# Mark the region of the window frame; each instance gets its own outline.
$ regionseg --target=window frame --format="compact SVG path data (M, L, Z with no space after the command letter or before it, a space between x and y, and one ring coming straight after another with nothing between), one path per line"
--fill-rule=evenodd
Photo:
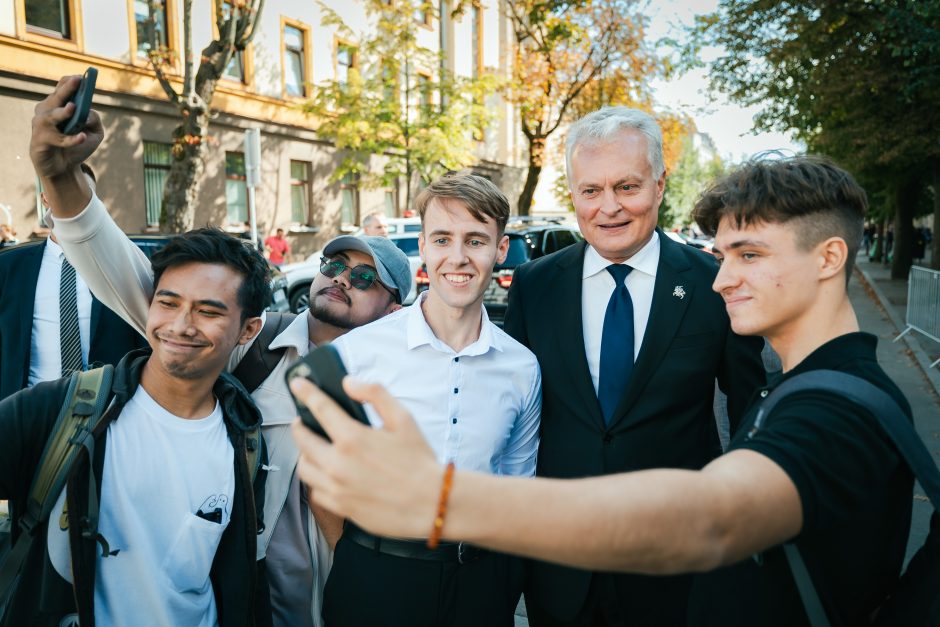
M147 228L159 227L159 217L160 207L157 208L157 221L151 223L149 219L150 209L147 205L148 196L147 191L147 173L148 169L157 170L165 170L168 178L172 165L172 144L166 142L160 141L142 140L143 155L142 158L144 177L144 188L145 220ZM165 146L170 154L170 163L166 164L160 164L152 163L148 164L147 159L147 151L146 144Z
M247 167L244 151L234 150L225 150L224 170L226 187L226 224L230 226L236 226L243 227L244 223L250 220L250 213L251 209L248 204ZM238 222L231 221L228 199L228 182L238 180L243 184L245 192L245 220ZM242 162L245 172L240 175L233 175L229 173L227 165L229 154L236 154L242 156Z
M288 168L289 185L291 204L291 224L293 225L306 227L311 225L311 193L312 163L308 161L296 159L289 159ZM304 210L304 217L302 221L298 221L294 219L293 193L294 187L303 187L303 197L305 205ZM306 178L302 180L293 178L293 164L302 164Z
M180 67L178 30L176 21L178 16L176 4L176 0L163 0L165 12L165 20L168 49L175 54L173 60L167 68L171 73L178 74ZM129 57L131 65L152 69L149 57L139 55L139 41L137 35L137 25L135 9L135 0L127 0L128 23L129 29Z
M358 175L352 173L348 173L339 180L340 200L340 223L341 229L354 229L360 224L361 216L360 182ZM348 190L351 191L353 207L352 209L353 213L352 220L348 222L344 220L343 194Z
M40 27L30 26L26 21L26 5L29 0L14 0L14 16L16 33L19 38L32 42L72 51L84 52L83 25L80 17L82 13L82 0L61 0L62 4L67 7L69 13L68 20L70 37L55 36L54 31L49 31Z
M232 77L225 74L225 69L220 77L220 81L227 86L236 86L242 89L251 89L254 85L254 69L253 60L254 56L253 43L249 43L241 53L242 57L242 68L244 76L241 80ZM213 37L218 39L219 35L218 25L216 21L216 2L220 0L210 0L211 9L210 22L212 26Z
M310 26L302 22L280 15L280 53L281 75L281 95L283 100L303 100L310 97L310 91L309 86L312 82L311 35L311 30ZM286 42L285 37L286 27L292 27L302 32L304 46L301 57L303 65L303 72L302 95L292 95L287 90Z
M340 48L346 48L350 50L350 65L347 66L347 78L349 70L359 69L359 48L358 44L346 39L334 35L333 54L333 63L334 77L339 83L339 56ZM340 83L345 86L348 81Z

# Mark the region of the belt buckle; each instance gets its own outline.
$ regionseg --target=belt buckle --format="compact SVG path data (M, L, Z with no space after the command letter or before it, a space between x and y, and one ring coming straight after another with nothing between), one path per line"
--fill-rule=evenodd
M458 563L462 565L465 563L463 558L464 554L464 542L459 542L457 547L457 551Z

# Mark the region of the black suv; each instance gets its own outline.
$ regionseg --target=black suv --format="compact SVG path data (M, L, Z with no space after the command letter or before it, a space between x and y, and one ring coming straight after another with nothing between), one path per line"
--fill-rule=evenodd
M508 291L512 281L514 269L525 262L547 255L583 240L578 227L563 223L561 219L548 219L535 217L515 218L511 218L506 228L506 234L509 238L509 249L505 262L495 267L492 280L484 295L484 304L491 321L501 327L508 302Z
M286 312L290 309L287 297L287 280L283 272L271 265L271 280L272 300L266 308L267 311L276 312ZM139 235L131 234L128 238L142 250L149 259L155 251L165 245L171 236L164 234L143 234ZM251 244L247 240L245 244Z

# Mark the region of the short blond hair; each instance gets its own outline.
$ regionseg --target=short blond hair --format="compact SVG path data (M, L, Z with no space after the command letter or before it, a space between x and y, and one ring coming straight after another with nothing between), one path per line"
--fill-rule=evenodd
M474 218L481 222L486 222L488 217L496 222L498 236L503 234L510 215L510 206L507 197L493 182L481 176L466 172L460 172L440 177L419 193L415 201L415 207L422 222L430 202L435 199L453 199L462 202Z

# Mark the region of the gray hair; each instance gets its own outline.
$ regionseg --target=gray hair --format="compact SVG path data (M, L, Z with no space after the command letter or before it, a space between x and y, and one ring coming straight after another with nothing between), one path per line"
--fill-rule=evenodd
M368 214L362 218L361 226L365 227L373 222L377 221L381 217L386 217L383 211L378 210L372 212Z
M653 117L643 111L623 106L608 106L588 114L571 125L566 140L566 174L571 188L571 158L576 146L586 143L603 143L611 140L621 131L634 129L644 135L647 141L647 159L655 179L659 179L665 170L663 156L661 129Z

